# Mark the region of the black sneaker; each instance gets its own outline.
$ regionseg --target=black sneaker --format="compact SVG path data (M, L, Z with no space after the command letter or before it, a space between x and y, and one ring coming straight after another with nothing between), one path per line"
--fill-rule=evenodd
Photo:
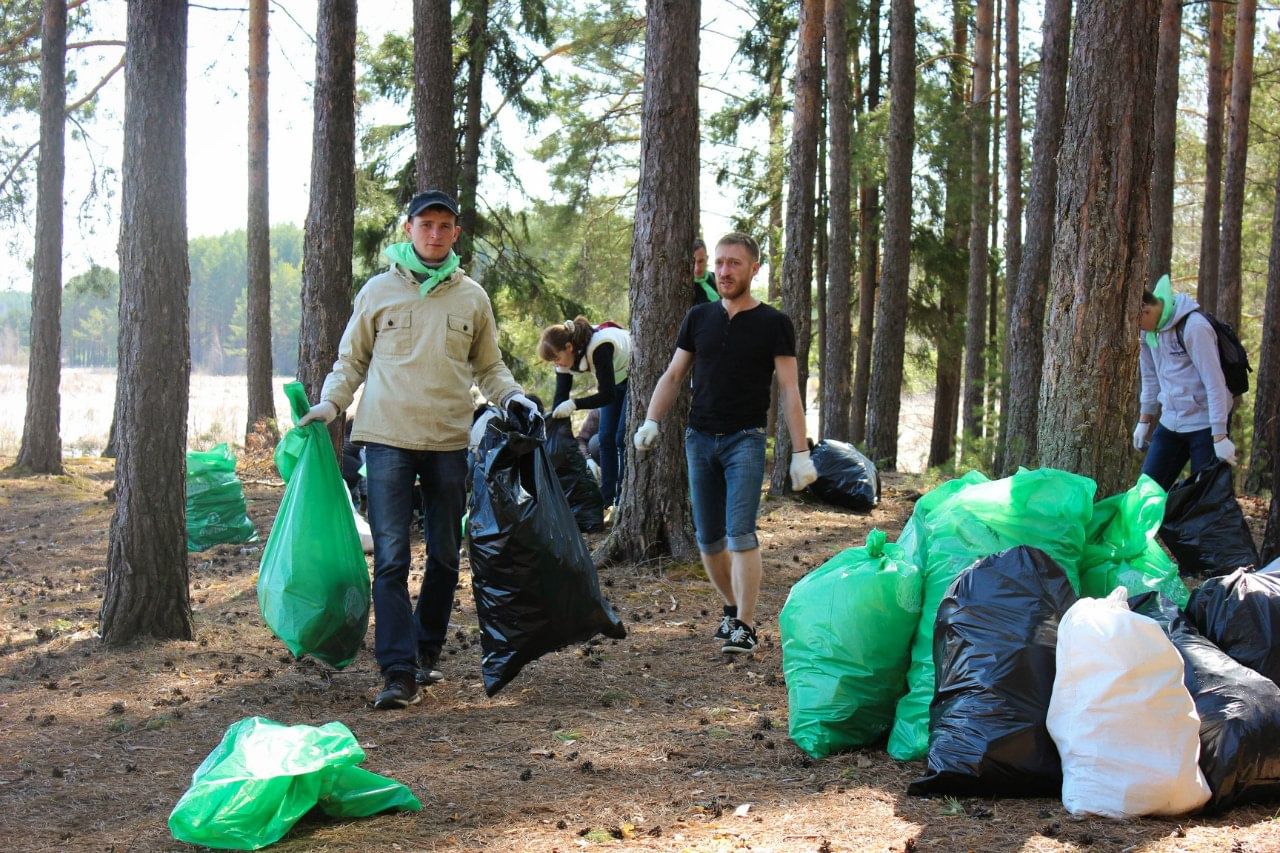
M402 709L419 702L422 697L414 678L404 673L387 676L384 689L375 698L374 707L381 710L396 709Z
M420 685L430 685L443 680L443 674L437 667L439 656L438 652L433 654L419 653L415 678L416 683Z
M724 641L729 639L733 631L734 624L736 621L735 617L725 614L713 636L714 640Z
M752 654L757 646L757 640L755 630L743 622L735 619L733 623L733 629L721 649L722 653L739 653Z

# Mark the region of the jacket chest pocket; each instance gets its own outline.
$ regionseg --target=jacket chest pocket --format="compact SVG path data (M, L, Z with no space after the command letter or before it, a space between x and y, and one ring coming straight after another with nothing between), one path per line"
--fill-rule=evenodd
M447 318L446 347L446 352L449 358L459 361L468 361L474 334L474 322L470 316L457 314L449 314Z
M376 323L376 334L374 346L374 355L393 357L401 357L409 354L412 347L412 312L408 310L401 311L387 311L379 316Z

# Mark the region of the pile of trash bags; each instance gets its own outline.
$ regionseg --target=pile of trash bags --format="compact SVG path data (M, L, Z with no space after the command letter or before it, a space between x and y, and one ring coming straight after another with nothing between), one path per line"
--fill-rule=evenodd
M1209 579L1191 594L1155 539L1168 527L1163 489L1144 476L1128 491L1095 503L1093 480L1043 468L992 481L973 471L922 496L895 546L874 530L865 546L840 553L795 584L780 617L784 673L790 700L790 736L814 758L877 742L888 732L887 749L898 760L926 758L926 772L907 788L915 795L1060 795L1070 813L1122 817L1216 811L1259 798L1280 797L1280 571L1240 568ZM1229 553L1201 534L1198 554Z
M236 474L236 459L224 442L205 452L191 451L186 454L186 523L188 552L199 552L218 544L236 544L256 541L259 535L248 516L242 485Z
M422 804L406 785L359 767L366 755L349 728L337 721L318 727L306 725L287 726L260 716L234 722L218 745L194 771L191 784L169 815L168 826L175 840L221 849L256 850L280 840L304 814L317 807L327 816L338 818L365 818L386 811L419 811Z
M514 678L525 665L543 655L589 639L598 634L617 639L626 637L626 628L600 592L597 572L544 446L542 420L530 424L496 407L487 407L472 427L469 455L470 495L468 517L468 539L473 593L481 629L482 673L486 695L493 696Z
M829 439L825 439L812 447L811 458L819 478L807 488L808 492L824 502L855 511L866 512L875 507L880 500L880 484L877 470L873 462L851 444Z

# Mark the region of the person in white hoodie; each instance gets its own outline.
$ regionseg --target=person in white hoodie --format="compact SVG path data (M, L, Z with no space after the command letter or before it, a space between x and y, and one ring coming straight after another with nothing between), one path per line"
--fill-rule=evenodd
M1142 471L1169 490L1189 460L1193 473L1220 459L1236 465L1235 447L1228 435L1229 418L1234 403L1222 371L1215 330L1194 299L1186 294L1174 294L1169 277L1165 274L1152 290L1144 290L1139 325L1143 333L1140 348L1141 397L1139 421L1133 433L1133 447L1146 453Z

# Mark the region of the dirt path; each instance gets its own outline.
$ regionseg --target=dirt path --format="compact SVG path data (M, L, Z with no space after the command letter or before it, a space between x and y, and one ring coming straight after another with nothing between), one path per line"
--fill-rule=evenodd
M364 766L410 784L425 810L345 823L307 819L272 850L571 850L601 848L683 851L1057 850L1280 851L1280 825L1273 807L1238 808L1219 820L1114 822L1070 819L1056 800L924 800L905 797L906 783L922 772L922 763L897 764L875 749L812 762L788 742L776 618L792 582L840 549L859 543L873 524L895 535L910 512L911 484L890 479L881 509L864 517L786 501L769 501L760 527L766 562L760 651L753 661L727 661L710 641L719 609L697 566L671 565L659 576L614 568L601 579L631 632L625 641L600 641L541 659L494 699L485 699L480 683L477 629L466 567L443 666L447 677L407 712L383 713L367 707L378 681L368 651L343 673L291 658L260 622L254 591L259 550L226 546L190 559L197 639L108 651L92 636L103 582L110 469L98 460L77 460L66 478L0 479L0 823L7 850L190 850L172 840L164 822L195 768L233 721L259 714L289 723L345 722L369 754ZM247 484L251 517L267 531L283 489L265 480Z

